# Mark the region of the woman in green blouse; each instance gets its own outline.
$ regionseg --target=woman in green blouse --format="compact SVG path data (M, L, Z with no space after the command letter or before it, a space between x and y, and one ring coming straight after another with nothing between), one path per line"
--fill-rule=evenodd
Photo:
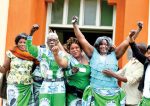
M69 58L68 67L70 69L66 70L65 71L65 75L67 79L66 82L67 103L67 106L76 106L81 105L81 100L84 89L88 86L90 81L89 82L90 76L90 68L88 59L84 53L83 53L80 45L77 39L73 37L70 37L67 41L66 45L66 49L67 49L69 53L68 58Z

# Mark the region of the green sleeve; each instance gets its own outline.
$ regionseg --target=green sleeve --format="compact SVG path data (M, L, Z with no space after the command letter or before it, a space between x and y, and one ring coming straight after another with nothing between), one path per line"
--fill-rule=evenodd
M32 56L37 57L38 55L38 47L34 45L32 45L32 40L27 38L26 45L27 50Z

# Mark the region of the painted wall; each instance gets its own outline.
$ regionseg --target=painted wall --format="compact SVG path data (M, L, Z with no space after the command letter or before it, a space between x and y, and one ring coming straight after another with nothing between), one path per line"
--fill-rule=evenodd
M126 0L125 9L125 17L124 24L125 22L124 27L124 35L128 35L130 29L134 28L138 28L136 26L137 21L141 20L142 21L144 22L144 27L140 34L139 35L136 41L137 42L145 42L147 45L148 41L148 24L149 10L149 6L148 4L149 0L136 0L136 3L135 0ZM125 56L124 55L123 59L126 60ZM123 63L124 65L126 61L123 61ZM139 7L143 7L144 8L139 8Z
M145 42L147 45L148 41L148 26L149 10L149 0L118 0L108 0L108 3L111 5L116 5L116 27L115 42L116 46L120 44L128 35L130 30L133 29L137 29L137 21L143 21L144 23L144 27L143 29L136 40L136 42ZM119 65L120 67L126 64L127 62L127 54L125 54L119 61ZM140 7L145 7L143 8L138 8Z
M17 35L18 34L22 32L29 34L30 30L32 26L32 25L36 23L40 25L40 29L36 32L34 38L33 43L37 45L44 43L45 35L46 18L47 6L47 2L46 4L45 0L10 0L9 6L8 23L7 37L6 42L6 49L8 49L12 48L15 43L14 44L14 40Z

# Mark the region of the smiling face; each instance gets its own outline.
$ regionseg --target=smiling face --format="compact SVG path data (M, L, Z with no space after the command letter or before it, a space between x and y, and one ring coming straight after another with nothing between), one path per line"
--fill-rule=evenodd
M26 51L26 45L25 47L26 40L22 38L18 41L17 46L18 48L23 51Z
M99 51L101 55L107 54L109 49L109 48L107 40L104 39L100 42L99 47Z
M72 43L70 46L70 47L69 51L71 55L75 58L79 58L81 55L81 49L79 45L75 43Z

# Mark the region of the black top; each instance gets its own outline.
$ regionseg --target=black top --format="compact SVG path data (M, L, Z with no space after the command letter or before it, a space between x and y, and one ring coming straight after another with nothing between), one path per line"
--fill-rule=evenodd
M148 59L145 55L141 53L137 46L135 42L131 43L130 44L131 48L135 57L144 65L144 70L142 78L140 81L138 88L142 93L143 91L144 85L145 75L147 67L150 62L150 60L148 60Z

